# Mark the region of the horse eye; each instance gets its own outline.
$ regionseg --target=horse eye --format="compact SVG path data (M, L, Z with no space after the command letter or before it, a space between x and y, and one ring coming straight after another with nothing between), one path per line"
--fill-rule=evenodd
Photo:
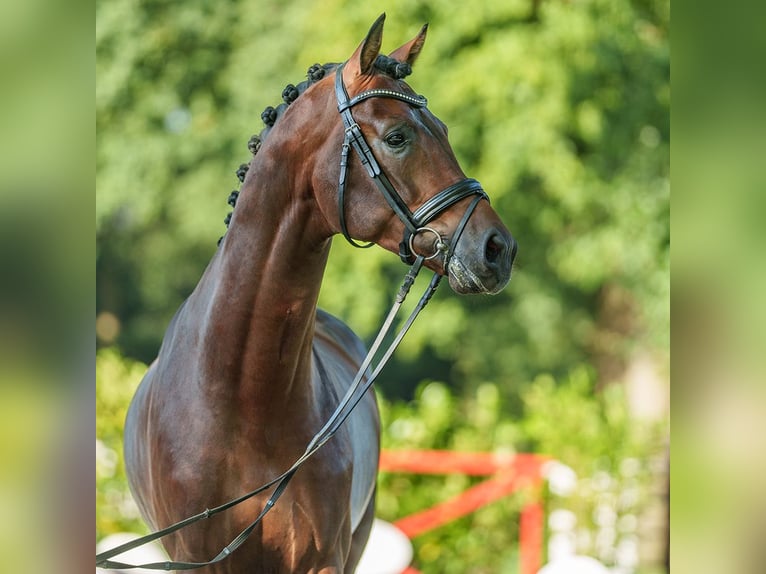
M400 132L393 132L385 137L385 141L390 147L397 148L403 146L407 141L405 136Z

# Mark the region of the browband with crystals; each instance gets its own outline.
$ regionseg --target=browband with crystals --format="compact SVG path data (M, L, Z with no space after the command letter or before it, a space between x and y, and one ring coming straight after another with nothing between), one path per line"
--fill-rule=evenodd
M415 107L423 107L427 106L427 99L420 95L411 95L401 92L383 89L373 89L360 93L343 103L339 103L338 110L341 112L349 108L366 99L373 97L384 97L396 99L403 101Z

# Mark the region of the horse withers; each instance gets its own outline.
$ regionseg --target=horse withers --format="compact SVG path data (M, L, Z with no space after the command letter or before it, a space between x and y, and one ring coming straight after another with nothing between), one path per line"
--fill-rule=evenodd
M517 244L491 207L479 183L465 177L449 145L446 128L404 81L423 46L427 28L387 57L380 54L384 16L379 17L347 63L311 67L308 80L286 91L285 104L264 113L267 129L249 145L255 156L239 173L243 182L227 232L198 284L171 321L158 354L139 387L129 409L125 429L125 458L130 487L145 519L156 530L237 497L289 469L338 406L365 357L364 345L341 321L317 309L317 299L333 236L342 232L351 242L368 241L448 277L453 290L462 294L499 292L509 280ZM379 417L373 391L368 391L342 428L297 471L277 503L235 552L203 570L212 573L275 572L353 573L367 539L373 519L379 444ZM173 560L204 563L219 553L261 513L269 493L263 492L230 509L167 535L162 542Z

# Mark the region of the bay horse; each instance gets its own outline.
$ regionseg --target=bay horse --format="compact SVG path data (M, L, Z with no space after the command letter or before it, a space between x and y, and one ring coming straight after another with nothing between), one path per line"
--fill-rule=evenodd
M243 182L225 235L194 291L171 320L156 360L150 366L129 407L124 432L125 463L131 491L148 525L158 530L210 506L221 504L286 471L332 414L366 356L364 345L343 322L316 308L332 237L340 232L355 244L364 240L423 265L448 280L456 293L497 293L509 282L516 244L476 181L465 177L448 142L446 126L427 109L426 102L403 81L424 45L427 26L389 56L380 55L384 14L345 63L311 67L308 81L284 90L285 103L262 114L268 128L250 143L253 159L237 173ZM209 573L353 572L368 538L374 514L379 442L379 417L373 390L367 391L343 427L301 469L251 537L226 559L202 568ZM262 511L268 494L262 493L233 508L166 536L163 543L172 559L203 563L220 551Z

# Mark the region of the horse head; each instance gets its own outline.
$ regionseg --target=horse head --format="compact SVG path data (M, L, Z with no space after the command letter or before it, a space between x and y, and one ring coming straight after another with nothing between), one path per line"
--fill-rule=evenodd
M315 180L323 183L318 187L317 199L332 231L341 232L355 245L360 246L351 237L379 245L410 262L418 255L424 255L426 266L448 277L452 289L459 293L497 293L508 283L517 247L516 242L489 203L487 196L476 181L466 178L448 141L447 128L426 106L426 99L416 94L403 78L409 74L425 42L427 25L412 39L387 56L380 55L384 18L382 14L347 62L317 84L334 93L330 99L345 121L338 121L324 147ZM339 168L338 157L343 152Z

